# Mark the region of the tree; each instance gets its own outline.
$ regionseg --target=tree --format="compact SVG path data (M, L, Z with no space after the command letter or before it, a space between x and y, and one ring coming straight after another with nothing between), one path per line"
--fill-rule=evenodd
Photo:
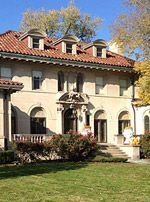
M82 15L79 9L72 3L70 3L68 7L60 9L61 10L53 10L45 11L47 10L36 11L28 10L23 13L23 18L21 22L21 29L22 31L26 31L33 28L38 28L45 32L49 36L62 36L66 34L70 34L75 35L81 39L81 41L88 41L92 39L96 34L96 31L99 27L102 21L99 17L92 19L90 15Z
M149 59L150 51L150 45L149 41L150 33L150 1L148 0L125 0L125 5L126 5L128 9L127 13L120 16L119 16L113 24L111 29L112 33L112 37L115 42L126 52L127 52L129 56L134 55L137 60L137 62L135 62L135 70L140 74L139 79L137 83L140 87L139 92L139 96L141 99L140 103L141 105L145 105L150 104L150 57Z
M59 12L55 10L46 11L44 10L38 11L34 11L28 10L23 13L23 18L21 22L21 30L24 32L30 29L36 28L40 29L40 30L45 32L48 36L56 36L56 35L59 30Z

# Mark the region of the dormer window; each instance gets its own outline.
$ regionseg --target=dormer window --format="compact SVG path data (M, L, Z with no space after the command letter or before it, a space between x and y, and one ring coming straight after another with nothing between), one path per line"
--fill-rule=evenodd
M55 41L50 44L57 47L57 45L60 49L60 47L62 48L62 52L65 53L73 54L73 55L77 54L77 44L79 41L79 39L75 36L69 35L65 35L65 36L61 38L56 40L57 41Z
M66 43L66 53L71 53L72 55L72 46L74 46L70 43Z
M40 39L38 38L34 38L33 36L32 40L33 42L33 48L35 48L39 49L40 47Z
M38 29L33 29L29 30L29 31L22 34L18 39L22 41L25 41L25 44L26 42L29 48L33 48L37 49L44 50L44 39L47 35L43 32Z
M85 49L87 52L95 57L107 58L106 57L106 49L107 45L106 41L105 41L102 39L99 39L95 40L95 41L85 45L85 46L82 47L84 51Z
M102 48L97 47L97 57L101 57L102 55Z

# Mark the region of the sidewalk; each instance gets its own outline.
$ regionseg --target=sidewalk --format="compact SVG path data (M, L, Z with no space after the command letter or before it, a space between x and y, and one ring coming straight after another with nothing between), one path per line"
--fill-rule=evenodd
M150 159L143 159L133 160L129 159L127 162L131 163L144 164L150 164Z

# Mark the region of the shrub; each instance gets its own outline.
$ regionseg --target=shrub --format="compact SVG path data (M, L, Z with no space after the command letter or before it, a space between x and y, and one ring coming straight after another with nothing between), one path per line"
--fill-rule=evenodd
M94 155L96 152L98 148L97 147L96 141L93 137L91 133L87 134L89 135L83 136L82 134L78 133L74 133L71 131L67 134L59 135L55 135L52 137L51 144L53 148L53 152L54 150L58 156L62 159L66 159L70 161L79 161L84 160Z
M46 143L40 143L24 142L15 142L14 145L16 152L16 153L18 160L19 161L24 164L24 163L35 162L46 159L47 161L48 159L49 161L52 150L51 149L51 145Z
M140 141L141 149L140 147L140 152L141 158L150 158L150 134L145 134L141 137Z
M128 158L114 157L110 157L96 156L96 157L90 160L90 161L95 162L112 162L116 163L121 162L127 162Z
M14 151L8 150L6 151L0 151L0 164L12 163L13 162L15 158Z

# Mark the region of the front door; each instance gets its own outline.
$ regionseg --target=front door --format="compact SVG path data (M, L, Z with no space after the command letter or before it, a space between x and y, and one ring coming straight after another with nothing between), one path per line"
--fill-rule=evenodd
M76 111L73 109L69 109L65 112L64 117L64 132L65 134L69 131L71 130L75 132L77 131L77 118Z
M107 141L107 120L99 119L95 119L94 122L94 133L96 137L98 142L102 143L106 143Z

